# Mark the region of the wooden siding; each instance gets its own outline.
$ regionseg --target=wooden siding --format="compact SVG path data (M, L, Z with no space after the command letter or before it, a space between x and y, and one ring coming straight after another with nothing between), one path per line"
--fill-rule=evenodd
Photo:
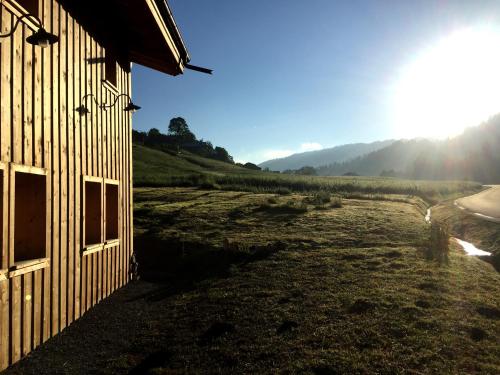
M118 93L130 94L131 81L129 72L117 66L117 87L114 89L102 83L105 47L96 42L56 0L40 0L40 17L46 29L59 36L61 41L45 49L29 45L23 40L35 30L31 22L22 22L12 37L0 39L0 169L3 189L2 233L0 260L0 370L15 362L52 336L60 332L90 308L129 280L129 262L132 246L132 198L131 115L123 111L125 105L123 97L113 109L100 110L90 97L86 103L91 113L81 118L75 110L84 94L94 94L99 102L111 103ZM47 183L47 256L42 261L18 270L13 267L12 223L13 197L9 181L13 163L45 170ZM97 251L83 253L83 176L91 176L115 181L119 188L119 240L102 245ZM11 1L5 0L1 8L0 29L2 33L9 32L19 13L19 6Z

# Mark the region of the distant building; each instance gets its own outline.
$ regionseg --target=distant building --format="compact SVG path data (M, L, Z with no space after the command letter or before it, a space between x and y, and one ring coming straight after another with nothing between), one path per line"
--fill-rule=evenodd
M17 0L3 0L1 5L0 74L0 250L0 370L15 362L52 336L57 334L105 297L128 282L133 241L132 220L132 111L137 108L130 99L131 87L130 69L132 61L174 76L181 73L190 58L165 0Z

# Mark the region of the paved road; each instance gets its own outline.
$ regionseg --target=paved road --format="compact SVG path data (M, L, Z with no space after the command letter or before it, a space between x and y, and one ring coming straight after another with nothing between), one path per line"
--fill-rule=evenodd
M490 188L477 194L456 200L455 202L458 206L466 209L471 212L475 213L478 216L485 216L490 218L496 220L500 221L500 185L492 185Z

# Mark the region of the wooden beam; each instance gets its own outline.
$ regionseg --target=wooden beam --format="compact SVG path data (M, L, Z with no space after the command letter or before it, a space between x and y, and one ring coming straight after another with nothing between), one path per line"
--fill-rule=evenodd
M50 260L47 258L41 258L43 259L39 259L32 262L28 265L20 267L17 267L17 263L11 270L10 268L8 276L10 278L14 278L27 273L31 273L31 272L45 268L50 266Z

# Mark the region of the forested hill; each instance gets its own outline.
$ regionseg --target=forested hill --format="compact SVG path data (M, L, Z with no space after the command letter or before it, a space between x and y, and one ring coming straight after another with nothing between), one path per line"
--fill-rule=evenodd
M462 134L456 137L442 141L418 140L403 140L395 142L387 147L343 163L334 163L318 168L317 173L321 175L341 175L347 173L376 176L380 175L420 179L443 179L472 180L487 183L500 183L500 114L486 122L476 127L469 128Z
M167 152L178 152L181 150L186 150L193 154L207 158L233 164L233 157L229 154L225 148L217 146L214 147L211 142L201 139L197 139L196 135L191 131L185 119L181 117L177 117L170 120L167 134L164 134L154 127L147 132L140 132L133 129L133 143L155 149Z
M259 166L262 168L268 168L271 170L276 171L295 170L305 166L317 167L337 162L344 162L385 147L393 143L395 140L388 140L384 141L379 141L371 143L359 143L343 145L317 151L312 151L294 154L287 157L275 159L263 162Z

